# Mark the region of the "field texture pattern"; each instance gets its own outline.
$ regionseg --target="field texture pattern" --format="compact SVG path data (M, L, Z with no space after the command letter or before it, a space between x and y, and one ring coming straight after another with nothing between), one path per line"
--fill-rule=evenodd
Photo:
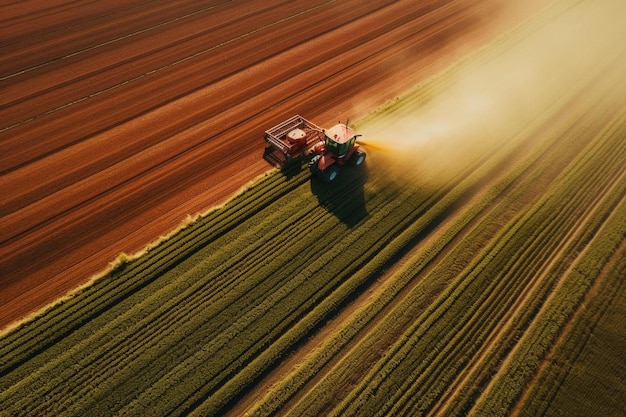
M498 139L459 147L460 161L436 174L415 159L395 158L393 150L364 146L369 155L364 167L346 167L332 186L311 178L304 162L283 171L271 170L220 207L206 213L135 258L121 258L114 270L53 307L2 336L0 343L0 403L6 416L184 415L189 416L290 416L547 415L624 415L626 338L623 327L626 304L626 43L596 47L593 65L579 65L563 88L545 88L530 110L515 106L516 118L491 131ZM543 40L554 22L564 22L576 15L599 16L613 10L618 1L557 1L354 125L357 130L382 133L414 117L419 109L454 90L462 74L487 72L511 51Z
M380 0L361 2L341 0L315 1L255 0L246 2L182 0L117 0L105 1L36 0L0 3L0 223L0 324L2 328L69 291L103 269L120 251L134 252L176 227L187 214L194 214L222 202L248 182L268 170L268 163L262 159L264 130L295 114L301 114L323 126L351 116L353 120L389 100L449 58L456 44L483 37L495 29L479 23L478 17L496 13L501 0L436 0L416 7L409 1Z

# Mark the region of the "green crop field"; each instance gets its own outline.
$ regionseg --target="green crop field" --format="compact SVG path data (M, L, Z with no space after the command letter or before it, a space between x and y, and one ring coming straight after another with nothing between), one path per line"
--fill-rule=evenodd
M187 415L315 416L518 415L626 415L626 332L623 322L626 300L626 44L591 45L587 54L578 43L570 55L546 54L521 75L524 60L510 51L540 51L554 24L581 23L572 16L602 16L619 1L590 0L576 2L560 1L354 125L356 129L386 146L369 147L364 167L346 167L330 186L310 177L305 161L282 171L272 170L220 207L214 208L147 249L140 257L124 257L105 275L0 338L0 414L4 416ZM411 134L442 114L449 124L429 137L442 135L441 142L411 142ZM492 103L469 119L459 96L480 96ZM573 67L563 73L549 59ZM584 53L593 59L562 62ZM458 141L446 147L446 135ZM489 74L485 85L476 74Z

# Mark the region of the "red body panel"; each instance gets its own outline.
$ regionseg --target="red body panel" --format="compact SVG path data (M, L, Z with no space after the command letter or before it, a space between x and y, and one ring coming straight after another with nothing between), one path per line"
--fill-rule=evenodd
M354 153L359 147L358 145L354 145L348 152L345 157L337 158L333 154L322 149L321 152L315 152L317 148L314 148L314 152L323 156L319 160L317 167L322 173L332 164L336 163L340 166L342 166L351 158Z

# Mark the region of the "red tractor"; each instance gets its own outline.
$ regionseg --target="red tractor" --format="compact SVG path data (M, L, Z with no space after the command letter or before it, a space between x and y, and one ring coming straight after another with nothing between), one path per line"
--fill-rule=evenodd
M364 162L366 154L359 146L356 141L359 136L346 124L338 124L327 130L323 129L300 116L296 115L265 132L264 140L271 145L266 149L266 157L271 158L276 161L289 163L294 159L311 153L315 154L309 162L309 167L312 173L328 183L332 182L337 176L341 166L347 163L356 166L360 165Z

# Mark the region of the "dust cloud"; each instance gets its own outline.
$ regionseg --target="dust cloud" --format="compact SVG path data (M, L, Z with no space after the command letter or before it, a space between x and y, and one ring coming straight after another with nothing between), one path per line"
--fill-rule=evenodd
M520 131L565 96L597 69L608 62L624 66L623 51L626 46L626 26L623 19L626 14L626 0L584 0L567 2L555 2L534 17L443 73L419 86L414 93L401 100L400 105L364 123L360 128L371 165L385 164L385 170L394 181L416 180L439 183L449 179L478 159L495 151L508 141L514 140Z

